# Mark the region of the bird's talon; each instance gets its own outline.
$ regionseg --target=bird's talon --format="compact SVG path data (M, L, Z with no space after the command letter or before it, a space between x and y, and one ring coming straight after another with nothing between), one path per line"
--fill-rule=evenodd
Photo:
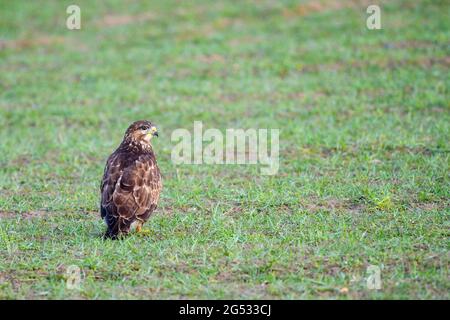
M148 229L140 229L142 230L138 233L143 236L147 236L151 235L151 231Z

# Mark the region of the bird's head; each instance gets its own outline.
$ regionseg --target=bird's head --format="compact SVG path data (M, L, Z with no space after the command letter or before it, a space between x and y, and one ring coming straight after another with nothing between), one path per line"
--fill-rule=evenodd
M145 120L141 120L133 123L129 126L125 134L124 141L131 142L138 145L150 145L150 141L154 136L158 136L158 132L156 126L152 122Z

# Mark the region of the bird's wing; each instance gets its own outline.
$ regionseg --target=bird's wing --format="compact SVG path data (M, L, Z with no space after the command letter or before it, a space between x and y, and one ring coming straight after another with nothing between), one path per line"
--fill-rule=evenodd
M140 155L132 164L124 169L116 184L115 189L112 195L112 201L116 208L117 216L131 223L135 217L142 220L146 220L148 216L156 207L158 201L161 188L161 182L159 170L154 159L148 155Z
M139 177L143 179L138 179L138 187L133 191L133 195L140 208L136 213L137 218L146 221L151 213L156 209L162 187L160 172L155 159L154 156L146 155L141 157L136 162L136 166L139 173Z
M123 172L123 167L124 163L120 157L119 154L113 153L108 159L106 164L102 181L101 186L101 217L104 218L108 209L112 203L114 193L117 182L120 178Z

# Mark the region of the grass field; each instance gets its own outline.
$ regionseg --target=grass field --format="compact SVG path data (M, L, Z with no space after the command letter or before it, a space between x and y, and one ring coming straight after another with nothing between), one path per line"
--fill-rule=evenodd
M449 140L450 28L448 1L372 1L381 5L382 30L367 30L366 23L368 1L144 1L0 1L0 299L104 299L127 298L150 299L182 298L355 299L449 299ZM158 211L146 225L152 231L148 237L133 235L122 241L102 241L101 235L105 227L98 214L99 186L106 159L119 143L128 124L137 119L150 119L159 126L160 138L153 143L165 183ZM192 129L194 121L202 121L207 128L280 128L280 169L276 176L259 175L258 166L216 165L174 165L171 161L171 132L178 128ZM66 7L75 2L81 7L82 30L70 31L65 27ZM369 290L366 285L367 269L371 264L381 269L382 290ZM66 286L66 269L73 264L82 270L81 287L72 291Z

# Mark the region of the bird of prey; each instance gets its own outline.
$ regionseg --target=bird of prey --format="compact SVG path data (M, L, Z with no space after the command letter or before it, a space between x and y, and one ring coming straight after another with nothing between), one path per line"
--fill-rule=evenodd
M107 230L104 236L106 238L116 239L126 235L135 227L137 233L142 231L142 226L149 218L157 206L162 186L161 176L151 142L152 136L159 136L156 128L150 121L142 120L133 123L129 126L120 145L109 157L107 161L101 185L101 196L100 213L107 226Z

